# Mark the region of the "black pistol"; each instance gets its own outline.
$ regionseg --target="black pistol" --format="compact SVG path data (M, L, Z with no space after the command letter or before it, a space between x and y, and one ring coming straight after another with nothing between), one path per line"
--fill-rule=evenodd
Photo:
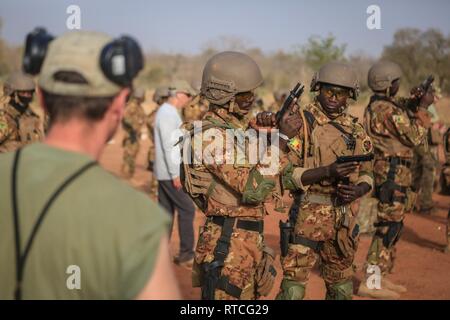
M297 101L304 91L304 86L299 83L297 83L295 87L290 91L290 93L285 100L281 108L276 114L276 120L277 126L281 120L283 116L289 109L295 99L297 99Z

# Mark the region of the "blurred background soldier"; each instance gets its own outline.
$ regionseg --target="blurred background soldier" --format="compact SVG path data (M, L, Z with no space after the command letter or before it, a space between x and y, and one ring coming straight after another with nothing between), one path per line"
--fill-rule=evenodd
M440 177L441 189L441 193L445 195L450 195L450 127L445 133L443 139L444 150L445 158L445 163L443 166ZM447 220L446 234L447 238L447 245L443 252L450 253L450 211L449 209Z
M146 118L146 125L150 142L150 144L147 156L147 170L151 171L150 184L150 194L156 196L157 196L158 192L158 183L153 171L153 169L155 158L155 151L154 128L156 114L160 106L166 102L169 96L169 90L167 86L161 86L156 88L152 99L155 104L153 108L150 111Z
M23 146L34 142L39 141L44 137L41 129L42 125L38 115L33 112L29 107L34 95L35 89L35 83L31 77L20 72L15 72L9 76L4 85L4 95L9 98L3 101L3 105L0 108L0 153L3 152L13 151Z
M434 189L434 185L437 169L439 165L438 156L438 146L442 143L443 137L439 130L439 116L433 103L426 109L422 108L424 115L428 120L426 143L420 145L414 148L414 158L411 170L413 174L413 180L412 184L418 192L418 196L415 205L419 213L429 215L434 210L434 206L432 196ZM436 102L439 97L435 94Z
M125 113L121 123L124 130L124 135L122 144L123 148L123 157L122 172L127 179L131 178L134 174L136 157L139 151L140 143L140 137L142 125L144 124L145 118L145 113L141 104L144 100L145 94L145 90L141 88L134 89L131 97L125 109Z
M280 110L281 107L284 101L289 94L289 90L283 89L278 89L280 90L275 90L273 93L274 102L268 106L266 111L275 113Z
M425 143L427 131L424 126L428 120L422 108L415 111L409 107L413 101L409 99L394 99L400 87L401 69L397 64L387 61L379 61L371 67L368 74L368 84L374 93L366 110L364 116L365 127L373 141L375 153L374 172L376 196L378 200L378 220L376 224L376 230L367 257L367 263L378 267L382 273L381 289L368 287L366 279L363 279L359 288L358 295L384 299L399 299L399 293L406 292L406 288L395 284L386 279L386 275L391 272L394 265L395 253L395 246L400 237L405 213L411 210L415 201L415 193L412 189L412 177L411 168L413 157L413 148ZM432 101L434 95L430 92L424 92L416 104L426 109Z

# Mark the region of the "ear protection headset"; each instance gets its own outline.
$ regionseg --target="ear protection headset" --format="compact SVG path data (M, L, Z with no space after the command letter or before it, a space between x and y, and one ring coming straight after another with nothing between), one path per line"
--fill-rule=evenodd
M143 67L143 57L141 49L136 40L128 36L123 36L113 40L104 46L101 52L99 64L105 76L111 81L123 87L131 87L133 79ZM34 75L39 73L46 55L49 43L55 38L43 28L36 28L26 36L26 41L25 51L23 59L23 70L27 73Z

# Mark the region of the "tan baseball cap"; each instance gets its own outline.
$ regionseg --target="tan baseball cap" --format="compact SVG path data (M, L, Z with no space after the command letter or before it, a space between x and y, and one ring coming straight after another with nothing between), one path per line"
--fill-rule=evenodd
M183 80L174 80L169 86L169 91L182 92L192 96L195 96L197 93L187 81Z
M54 94L71 96L102 97L113 96L117 94L122 88L108 79L104 74L100 66L100 55L104 46L113 39L109 36L100 32L80 31L72 31L61 36L51 42L39 76L38 85L44 90ZM75 83L67 82L54 77L59 72L75 72L83 76L87 83Z

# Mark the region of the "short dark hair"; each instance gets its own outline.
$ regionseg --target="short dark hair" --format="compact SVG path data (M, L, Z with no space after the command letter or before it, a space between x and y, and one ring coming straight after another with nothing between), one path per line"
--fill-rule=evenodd
M57 121L65 121L75 116L82 117L90 121L97 121L102 119L113 100L114 96L106 97L94 97L72 96L54 94L44 90L42 90L44 102L45 106L50 118L50 125ZM63 82L82 84L83 83L88 83L81 74L74 72L58 72L54 77Z

